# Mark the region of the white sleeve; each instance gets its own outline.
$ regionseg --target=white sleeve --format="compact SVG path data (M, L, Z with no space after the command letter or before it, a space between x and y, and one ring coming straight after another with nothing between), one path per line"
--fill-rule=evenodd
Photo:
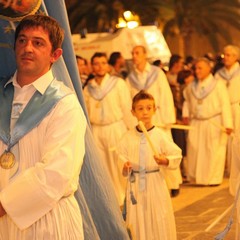
M169 162L168 166L165 167L168 169L176 169L179 167L182 157L182 151L173 141L164 131L161 135L162 139L160 149L161 147L160 152L165 154Z
M183 103L182 113L182 117L189 117L189 110L188 103L189 102L185 101Z
M163 120L164 124L169 124L174 123L176 122L176 118L174 102L172 92L169 83L165 74L161 69L159 72L160 86L161 88L160 101L159 105L163 106L165 106L160 109L161 113L161 116Z

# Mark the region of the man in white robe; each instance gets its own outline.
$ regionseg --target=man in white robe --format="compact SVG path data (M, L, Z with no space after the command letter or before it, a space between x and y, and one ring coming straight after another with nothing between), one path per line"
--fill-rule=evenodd
M88 114L92 128L93 135L96 141L102 161L109 173L112 181L119 204L122 206L125 195L126 182L121 173L122 166L119 166L117 161L116 146L118 142L127 129L133 127L131 112L131 99L129 90L124 80L116 76L112 76L108 73L109 69L108 60L106 54L97 52L92 56L91 61L92 69L95 77L89 81L87 85L84 89L84 97Z
M149 64L147 60L147 54L146 50L144 46L135 46L132 51L133 70L129 74L126 80L133 98L140 90L144 90L151 94L155 98L156 110L155 114L153 117L153 124L165 130L171 138L171 130L169 126L170 125L176 122L175 110L174 105L172 93L167 79L165 73L159 68L155 66ZM171 189L172 196L178 195L179 191L179 186L182 182L181 174L179 167L175 170L169 170L165 169L164 173L169 189Z
M240 50L237 46L231 45L227 45L224 49L223 51L224 55L223 64L224 62L224 67L217 71L216 75L215 73L215 78L220 80L223 81L227 88L229 94L230 100L233 119L233 130L234 132L239 130L240 128L240 109L238 105L240 101L240 96L239 92L240 86L240 66L238 60L239 62L240 54ZM231 161L232 138L232 136L229 136L228 141L227 155L226 164L226 169L229 175L230 170L231 171L235 171L235 166L232 166Z
M195 68L195 72L197 79L187 86L184 93L186 101L188 109L183 110L183 119L187 122L188 120L193 128L188 134L187 150L188 170L187 169L189 180L194 180L197 184L210 185L218 185L222 183L223 178L227 139L227 134L231 134L232 130L232 118L229 98L226 87L221 81L217 81L211 74L211 63L205 58L201 58L196 61Z
M84 239L80 209L73 193L77 190L79 177L85 151L84 137L86 126L86 120L75 94L63 84L55 79L51 70L51 65L57 61L62 54L61 45L64 37L63 32L56 21L50 17L42 15L30 15L23 19L18 26L15 35L15 50L17 66L17 70L12 78L6 81L1 81L0 90L1 105L0 112L1 119L0 124L0 240L7 240L42 240L46 239L79 240Z
M236 207L237 220L236 227L236 235L235 239L238 240L240 237L240 194L239 190L240 184L240 131L236 132L233 139L232 148L232 163L235 167L235 171L233 172L231 172L230 179L230 192L234 197L235 195Z

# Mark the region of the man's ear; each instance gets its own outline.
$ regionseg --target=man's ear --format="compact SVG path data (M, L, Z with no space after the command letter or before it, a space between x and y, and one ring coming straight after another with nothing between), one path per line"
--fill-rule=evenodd
M51 63L53 63L57 61L60 57L62 54L63 50L61 48L57 48L52 54L51 61Z
M135 116L135 112L132 108L131 111L131 112L133 116Z

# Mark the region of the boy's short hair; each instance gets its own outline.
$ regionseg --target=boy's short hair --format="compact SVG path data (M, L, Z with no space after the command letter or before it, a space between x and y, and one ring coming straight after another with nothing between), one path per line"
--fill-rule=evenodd
M143 90L141 90L133 97L132 104L132 108L134 111L135 106L137 103L138 102L141 100L146 100L144 99L152 100L155 108L155 102L154 97L150 94Z

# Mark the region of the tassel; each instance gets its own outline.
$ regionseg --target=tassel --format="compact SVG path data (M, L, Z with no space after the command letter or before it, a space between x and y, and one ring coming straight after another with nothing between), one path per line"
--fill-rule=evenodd
M133 170L130 174L129 179L130 183L134 183L136 181L135 176L133 172Z
M133 170L130 174L129 178L130 186L130 198L133 205L137 204L137 201L135 197L134 196L132 189L132 183L134 183L136 181L135 176L133 172Z
M137 204L137 202L136 198L135 198L132 190L131 189L130 194L131 201L133 205Z
M127 228L127 232L130 239L131 240L133 240L132 234L130 228Z
M226 235L229 231L230 230L233 223L233 218L234 212L236 208L237 204L240 194L240 184L239 184L236 196L235 197L234 203L233 205L231 214L228 222L225 228L222 232L217 235L216 235L214 239L217 240L223 240Z
M217 235L216 235L214 239L217 240L223 240L224 238L231 228L232 222L233 224L233 219L230 219L229 223L227 225L223 231Z
M126 206L126 198L125 196L124 200L122 212L122 216L124 220L125 222L126 220L127 211Z

